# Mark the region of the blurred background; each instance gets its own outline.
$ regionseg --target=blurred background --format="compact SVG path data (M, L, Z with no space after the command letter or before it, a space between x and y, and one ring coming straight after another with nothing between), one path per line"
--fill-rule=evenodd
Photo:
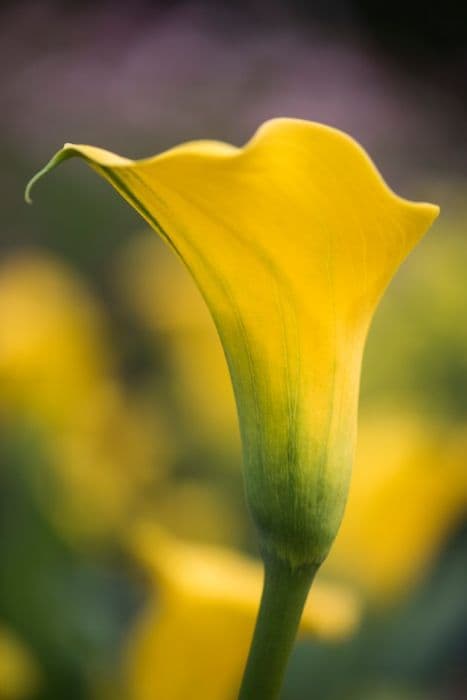
M371 331L364 362L357 464L345 520L334 549L319 578L326 604L313 612L313 635L298 644L288 674L283 700L460 700L466 698L467 589L467 288L467 170L467 11L464 5L393 2L388 6L363 0L202 2L2 2L0 12L0 189L2 202L0 285L0 700L197 700L233 700L259 593L255 536L244 504L238 431L226 367L212 323L187 273L130 209L78 161L64 167L37 187L33 208L22 203L25 183L65 141L100 145L130 157L145 157L184 140L209 137L242 145L265 118L289 116L321 121L348 131L366 147L392 187L403 196L440 203L443 215L401 270L380 306ZM224 689L201 688L204 679L224 667L227 681ZM179 690L162 690L164 672Z

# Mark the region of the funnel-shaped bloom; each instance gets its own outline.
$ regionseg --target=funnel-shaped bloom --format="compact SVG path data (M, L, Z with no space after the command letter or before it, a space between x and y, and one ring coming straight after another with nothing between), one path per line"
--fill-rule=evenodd
M435 206L410 202L396 196L385 184L367 155L351 138L332 128L297 120L279 119L265 123L243 149L217 142L202 141L185 144L149 159L133 161L91 146L66 145L35 179L70 157L81 156L123 196L176 252L192 273L214 317L230 369L236 397L244 449L247 495L261 536L263 549L294 567L318 565L326 555L342 518L354 449L360 367L366 333L377 302L396 269L433 221L439 211Z

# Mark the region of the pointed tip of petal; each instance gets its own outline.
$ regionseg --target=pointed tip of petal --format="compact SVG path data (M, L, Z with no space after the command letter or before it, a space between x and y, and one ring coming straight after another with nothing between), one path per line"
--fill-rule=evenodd
M24 197L26 204L32 204L33 202L31 195L32 188L34 187L37 182L54 169L64 160L72 156L73 154L70 149L70 144L65 144L64 147L57 152L42 169L41 169L30 179L25 188Z
M27 182L24 193L24 199L27 204L32 205L33 201L31 196L31 192L36 183L51 169L48 164L39 171Z
M78 156L98 165L105 167L116 167L129 165L134 161L124 158L104 149L91 146L79 145L71 143L65 143L63 147L51 158L49 162L30 179L26 186L24 196L26 203L32 204L31 192L36 183L65 160L74 156Z
M24 193L24 202L32 206L33 202L31 195L31 191L34 184L37 178L35 176L29 180L25 188Z

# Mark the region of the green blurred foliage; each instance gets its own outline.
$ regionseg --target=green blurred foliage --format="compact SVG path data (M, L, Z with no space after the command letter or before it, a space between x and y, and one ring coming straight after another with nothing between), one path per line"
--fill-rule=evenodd
M2 563L0 574L0 617L26 645L41 669L41 681L33 697L37 700L68 697L73 699L90 698L92 691L93 677L118 663L118 651L129 622L140 604L142 593L137 584L129 578L115 549L110 547L104 552L81 552L69 544L53 526L35 497L33 485L39 480L50 480L50 473L37 431L25 425L2 425L0 447L0 555Z

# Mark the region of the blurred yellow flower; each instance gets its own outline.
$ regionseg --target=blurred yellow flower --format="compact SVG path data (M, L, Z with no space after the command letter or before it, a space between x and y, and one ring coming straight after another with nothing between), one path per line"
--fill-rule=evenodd
M39 670L33 658L24 646L16 639L14 635L2 625L0 625L0 696L1 700L22 700L30 697L36 691L40 681L40 675Z
M32 252L15 255L3 262L0 272L0 377L2 385L2 399L11 407L15 405L37 417L42 416L44 421L68 421L68 414L76 410L76 404L81 405L97 378L108 372L112 361L103 341L103 320L98 308L84 287L61 262L37 253Z
M44 449L51 464L58 489L52 489L40 479L36 480L39 496L45 499L47 510L65 531L76 536L105 535L118 529L136 506L140 496L153 482L157 466L162 472L164 460L164 430L158 429L155 410L150 414L133 399L124 395L114 376L113 363L101 313L88 292L65 265L42 255L31 253L16 256L5 262L0 269L0 381L2 385L0 412L6 421L16 417L34 425L41 431Z
M149 575L153 599L143 611L130 639L126 671L129 700L152 700L157 697L166 700L232 700L236 698L252 632L260 595L262 575L260 563L228 549L179 541L155 525L145 522L134 529L129 539L129 549ZM352 632L359 620L360 609L358 599L349 591L337 586L317 584L305 608L301 625L302 635L312 635L331 640L339 640Z
M158 424L156 411L147 414L130 396L124 396L117 385L103 385L99 394L97 385L80 412L70 416L70 424L55 433L48 442L48 449L60 486L59 496L52 502L46 494L48 506L54 510L61 527L80 538L112 535L116 535L150 498L158 482L165 473L166 438L162 424Z
M322 576L332 575L355 582L377 602L387 603L404 594L420 579L447 537L467 514L467 472L465 460L467 441L465 430L447 429L442 426L408 416L399 416L383 413L378 416L366 416L360 427L356 461L346 514L332 550L322 569Z

